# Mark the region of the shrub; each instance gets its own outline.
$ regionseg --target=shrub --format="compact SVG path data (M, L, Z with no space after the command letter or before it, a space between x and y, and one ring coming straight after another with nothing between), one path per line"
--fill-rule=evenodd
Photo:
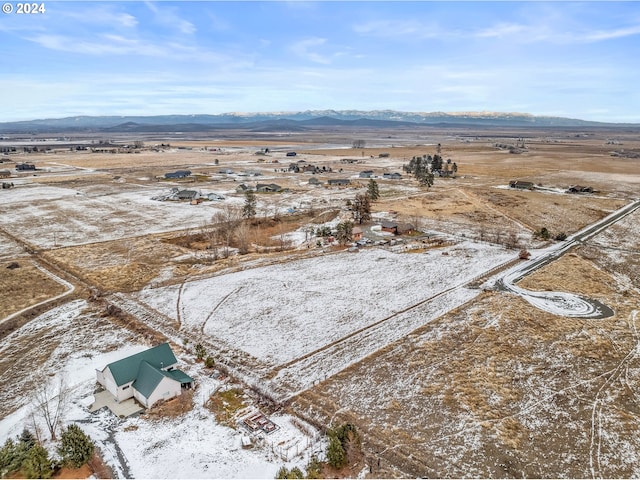
M215 361L213 357L209 355L210 356L207 356L204 362L206 368L213 368L215 364Z
M67 466L74 468L79 468L90 460L94 451L94 445L91 439L76 425L72 424L61 434L61 443L58 448L58 452L62 459L63 463Z
M202 344L198 343L195 348L196 356L197 360L203 360L204 356L205 358L206 352L205 348Z
M29 449L27 457L23 463L22 469L27 478L32 479L36 479L40 478L44 479L51 478L53 471L52 463L49 457L47 450L38 443Z
M562 241L566 240L567 236L565 232L560 232L553 238L558 241Z

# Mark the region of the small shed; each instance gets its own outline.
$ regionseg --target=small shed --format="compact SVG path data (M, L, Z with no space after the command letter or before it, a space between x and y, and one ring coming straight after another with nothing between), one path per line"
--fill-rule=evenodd
M357 226L354 226L352 230L352 235L353 241L358 241L362 239L363 233L363 229Z
M510 188L523 189L533 190L534 188L534 184L535 183L531 182L516 180L511 180L509 184Z
M366 171L361 171L359 174L359 178L371 178L373 174L373 171L371 170L364 170Z
M0 170L0 178L9 178L11 176L11 172L8 170Z

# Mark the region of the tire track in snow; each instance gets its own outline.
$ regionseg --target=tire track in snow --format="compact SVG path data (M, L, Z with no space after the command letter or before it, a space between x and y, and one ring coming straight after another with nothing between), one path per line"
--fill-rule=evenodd
M225 303L228 298L242 290L243 286L240 286L223 297L213 309L206 318L202 324L200 328L200 333L204 335L204 330L208 322L220 306Z

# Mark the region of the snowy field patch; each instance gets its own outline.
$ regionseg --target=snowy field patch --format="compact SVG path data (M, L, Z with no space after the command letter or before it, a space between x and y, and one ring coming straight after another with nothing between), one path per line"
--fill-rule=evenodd
M448 256L438 249L425 254L397 254L378 249L364 250L357 254L341 253L239 272L186 283L182 286L174 286L144 290L138 294L138 299L174 319L179 308L183 329L217 338L267 364L275 366L294 360L428 299L445 290L464 284L480 274L514 257L514 253L500 248L466 242L446 249Z

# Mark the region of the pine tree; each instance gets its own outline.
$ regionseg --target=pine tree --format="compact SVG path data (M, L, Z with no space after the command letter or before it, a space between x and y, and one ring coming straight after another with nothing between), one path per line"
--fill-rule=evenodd
M53 472L52 463L49 457L47 450L39 444L37 444L30 448L29 452L22 466L23 473L30 479L42 479L51 478Z
M336 227L336 238L340 244L340 245L344 245L352 241L353 222L348 221L339 223Z
M242 217L249 219L255 217L256 213L256 208L257 202L255 194L252 190L245 190L245 202L242 213Z
M329 434L329 443L327 451L327 460L329 464L335 468L342 468L346 463L346 454L339 438L334 433Z
M373 179L370 179L368 184L367 191L367 195L370 197L371 201L375 201L380 198L379 190L377 182Z
M3 446L0 450L0 478L3 478L21 467L22 460L17 458L18 454L17 446L11 438L8 438Z
M365 194L357 194L355 199L353 203L353 211L354 219L360 224L367 221L371 219L371 209L369 196Z
M76 425L72 424L61 434L61 443L58 448L58 452L61 457L64 464L74 468L79 468L90 460L94 451L94 445L91 439Z

